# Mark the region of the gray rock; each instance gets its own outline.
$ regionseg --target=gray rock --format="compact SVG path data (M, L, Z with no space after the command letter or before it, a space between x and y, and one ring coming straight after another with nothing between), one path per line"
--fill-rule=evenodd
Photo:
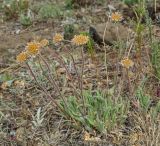
M104 42L108 45L113 45L115 41L127 41L128 35L130 32L130 30L126 27L119 23L115 24L111 22L108 22L107 25L107 27L105 23L98 24L94 26L92 26L89 28L89 32L94 41L99 44L103 44L103 34L105 37L104 38ZM105 31L105 27L106 27L106 31ZM104 30L105 32L105 36L104 34Z

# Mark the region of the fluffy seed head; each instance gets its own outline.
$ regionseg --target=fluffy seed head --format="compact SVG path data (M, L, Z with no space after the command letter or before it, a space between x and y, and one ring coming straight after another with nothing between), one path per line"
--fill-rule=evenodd
M123 67L128 68L132 67L134 64L134 62L128 58L124 58L121 62L121 63Z
M46 39L44 39L40 41L40 46L43 47L48 46L49 45L49 41Z
M34 41L27 43L26 50L29 55L36 55L38 53L41 46L42 45L38 42Z
M111 20L115 22L118 22L122 20L122 15L120 13L116 12L114 13L112 13L111 16Z
M61 42L63 40L63 36L59 33L56 33L54 37L53 38L53 42L56 43Z
M18 63L22 63L26 61L28 57L27 53L25 52L21 52L21 53L17 55L16 59Z
M81 34L79 35L75 35L73 39L72 40L73 43L79 46L79 45L83 45L87 43L89 41L89 37Z

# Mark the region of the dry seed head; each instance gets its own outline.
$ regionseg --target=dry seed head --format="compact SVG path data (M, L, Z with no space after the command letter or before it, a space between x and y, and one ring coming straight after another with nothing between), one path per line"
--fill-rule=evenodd
M116 12L111 14L111 19L112 21L117 22L121 21L123 17L122 16L120 13Z
M42 45L38 42L34 41L27 43L26 50L29 55L36 55L38 53L41 46Z
M75 35L73 39L72 40L73 43L77 45L82 45L86 44L89 40L89 37L81 34L79 35Z
M21 52L21 53L17 55L16 59L18 63L22 63L26 61L28 57L27 53L25 52Z
M90 140L90 134L89 133L85 131L84 136L84 140L86 141Z
M44 39L40 41L40 45L41 47L45 47L49 45L49 41L46 39Z
M128 58L124 58L121 62L121 63L123 67L128 68L132 67L134 64L134 62Z
M53 42L56 43L61 42L63 40L63 36L59 33L56 33L54 37L53 38Z

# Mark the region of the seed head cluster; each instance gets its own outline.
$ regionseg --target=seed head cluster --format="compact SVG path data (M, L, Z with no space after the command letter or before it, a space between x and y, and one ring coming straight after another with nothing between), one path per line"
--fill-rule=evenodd
M41 42L35 41L28 42L26 46L24 51L17 55L16 59L18 63L24 63L29 57L36 56L39 52L41 48L47 46L49 43L50 42L46 39L42 39L44 40L39 41Z
M34 41L34 40L30 42L28 42L26 46L24 51L17 55L16 59L18 63L22 63L24 62L31 57L33 57L40 53L41 48L43 48L49 45L49 41L47 39L43 39L40 41ZM89 37L81 34L79 35L75 35L71 42L76 45L77 45L77 46L86 44L89 41ZM53 38L53 43L58 43L64 40L63 36L59 33L56 33Z
M16 59L18 63L22 63L26 61L28 57L27 53L25 52L21 52L21 53L17 55Z

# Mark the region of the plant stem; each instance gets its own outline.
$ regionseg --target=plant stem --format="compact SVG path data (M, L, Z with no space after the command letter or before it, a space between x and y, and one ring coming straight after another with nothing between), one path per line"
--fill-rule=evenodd
M55 51L54 53L54 56L58 59L59 63L64 67L68 75L70 80L71 80L72 85L71 85L74 90L75 94L79 97L81 97L80 92L79 94L74 86L76 85L73 84L74 82L72 77L71 74L70 74L68 69L64 63L62 59L62 58L59 57L59 53L58 55ZM80 80L79 83L80 85ZM74 63L74 65L75 65L75 64ZM78 75L78 72L77 73ZM79 78L80 78L80 77L79 76Z
M52 101L53 101L56 106L60 108L60 106L58 104L52 97L48 92L38 81L33 71L28 63L26 61L26 64L32 76L37 84L43 91L50 99Z
M84 67L84 60L83 47L81 47L81 52L82 60L82 64L81 77L81 83L80 81L81 85L80 83L81 86L80 86L82 101L83 99L83 104L85 113L86 113L85 102L83 94L83 81Z
M62 95L60 91L59 87L56 83L56 82L53 77L51 71L51 70L47 61L43 58L41 54L39 54L39 56L42 60L46 66L49 72L49 78L52 80L50 80L52 83L54 87L55 87L63 101L66 107L67 107L67 104L65 99Z

